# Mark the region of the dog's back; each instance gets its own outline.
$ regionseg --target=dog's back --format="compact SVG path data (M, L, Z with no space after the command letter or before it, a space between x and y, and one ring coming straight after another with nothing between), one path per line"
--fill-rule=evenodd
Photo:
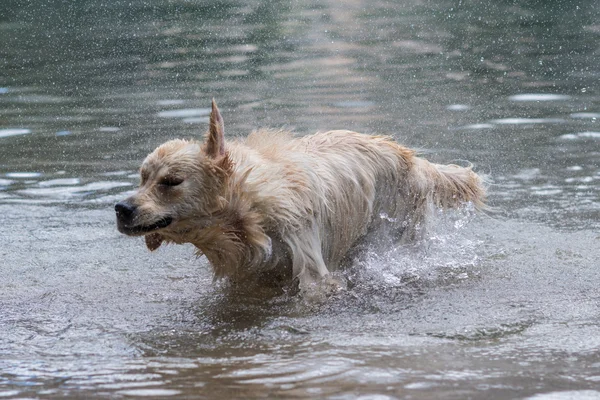
M240 175L249 171L247 183L260 199L269 222L265 227L268 235L283 241L294 259L294 276L325 274L335 269L354 244L369 231L377 231L379 225L394 220L399 241L413 240L418 236L430 205L443 208L454 207L471 200L477 207L483 205L484 191L479 177L468 168L432 164L415 156L414 151L399 145L389 137L368 135L342 130L332 131L296 138L285 132L263 130L254 132L247 139L230 144L230 155ZM313 271L311 265L321 265Z

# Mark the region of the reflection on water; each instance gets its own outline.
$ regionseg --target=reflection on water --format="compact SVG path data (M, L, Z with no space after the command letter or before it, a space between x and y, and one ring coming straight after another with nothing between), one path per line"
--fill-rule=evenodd
M252 398L259 397L338 398L377 396L384 398L596 398L600 373L598 355L598 229L600 225L600 102L598 98L598 9L595 1L444 1L428 4L416 1L388 2L179 1L43 2L4 0L0 20L0 203L0 356L0 397L121 397ZM286 127L300 134L337 128L390 134L437 162L473 162L477 170L489 176L492 214L475 217L467 212L439 217L427 241L413 248L397 248L388 243L366 252L343 275L350 288L324 304L309 304L297 297L235 291L224 282L213 282L205 261L194 257L192 248L168 246L150 255L138 239L121 238L114 227L111 205L138 185L137 169L144 156L161 142L174 137L200 137L206 129L211 98L219 100L229 137L244 135L259 126Z

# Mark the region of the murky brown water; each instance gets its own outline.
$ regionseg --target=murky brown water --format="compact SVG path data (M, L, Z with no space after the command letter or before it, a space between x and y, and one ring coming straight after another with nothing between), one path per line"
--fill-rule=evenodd
M309 1L85 1L69 2L2 0L0 18L0 398L168 398L491 399L600 399L600 96L600 10L594 1L313 2ZM150 255L139 240L121 237L115 229L112 204L137 185L136 169L147 152L171 137L196 137L205 132L210 98L218 99L230 135L244 135L258 126L287 127L301 134L335 128L391 134L407 145L419 148L431 160L442 162L470 161L491 177L490 200L497 212L476 217L462 212L440 218L428 241L418 248L393 248L365 253L345 275L351 288L323 305L310 305L295 297L266 298L232 291L226 283L213 281L204 259L195 259L191 246L167 247Z

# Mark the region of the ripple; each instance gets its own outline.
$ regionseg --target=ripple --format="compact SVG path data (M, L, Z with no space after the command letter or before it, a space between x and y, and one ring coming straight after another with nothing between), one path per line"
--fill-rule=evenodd
M600 113L584 112L580 112L578 113L574 113L570 114L571 119L572 118L583 119L593 119L600 118Z
M353 370L356 361L347 358L337 357L334 357L323 360L307 360L308 368L305 364L297 362L283 363L279 363L276 365L262 365L242 371L236 371L232 374L227 372L223 376L234 377L239 383L248 384L277 385L288 384L295 384L311 382L321 382L333 379Z
M194 117L192 118L185 118L184 117L183 122L192 124L199 123L208 123L209 121L209 117Z
M595 178L591 176L583 176L585 177L570 178L566 178L565 181L567 183L581 182L582 183L589 183L593 182Z
M548 94L540 93L538 94L533 93L529 94L521 94L509 96L509 100L514 101L527 102L531 102L536 101L534 102L545 101L554 101L567 100L571 98L571 96L558 94Z
M118 392L119 394L129 396L149 397L168 396L172 396L177 395L182 392L178 390L168 389L134 389L132 390L123 390Z
M0 391L0 397L11 397L16 396L20 394L20 391L16 390L8 390L4 391Z
M454 104L446 106L446 109L452 111L465 111L470 109L471 108L469 105L461 104Z
M561 189L555 188L557 189L551 188L532 188L532 194L540 196L554 196L559 194L563 192L563 190Z
M78 185L81 181L77 178L62 178L58 179L55 179L39 182L39 186L45 187L54 186L63 186Z
M113 194L95 197L91 199L87 199L83 202L91 204L113 204L126 198L134 194L136 192L133 190L126 191Z
M443 48L435 44L421 41L409 40L397 40L399 41L391 42L392 46L414 53L419 54L439 54L443 52Z
M13 129L7 128L9 129L0 129L0 138L3 137L7 137L11 136L22 135L31 133L31 129Z
M155 386L164 385L164 381L150 381L145 379L141 381L129 381L114 383L108 383L100 384L99 386L104 389L124 389L141 388L139 387L146 388L149 386ZM133 378L133 379L137 378L135 376L131 377L126 377L129 379ZM161 377L155 374L154 377ZM151 373L147 375L152 375Z
M530 169L523 169L513 176L515 178L521 180L531 180L536 178L539 177L540 173L540 169L538 168L532 168Z
M157 103L158 105L165 106L176 105L180 105L185 103L185 100L177 99L167 99L163 100L158 100Z
M94 182L81 186L56 186L24 189L19 191L19 193L32 196L56 198L67 198L91 192L105 191L121 187L129 186L133 185L128 182L122 182L102 181L100 182Z
M186 118L206 116L209 115L211 110L208 108L192 108L188 109L182 109L168 110L162 111L157 114L159 117L168 118Z
M123 170L120 170L116 171L111 171L100 174L103 176L126 176L130 174L132 172L130 171ZM137 174L133 177L136 177L137 179Z
M571 134L565 134L560 136L559 138L565 140L589 139L600 139L600 132L586 131L587 132L582 132Z
M357 100L359 101L347 101L337 102L333 104L334 106L344 108L359 108L370 107L375 105L375 103L371 101L363 101Z
M40 177L42 174L38 172L9 172L11 173L6 173L5 176L11 178L23 179Z
M503 118L501 119L497 119L490 121L495 124L506 125L510 125L533 124L556 123L564 123L566 120L559 118Z
M220 75L226 77L236 77L245 76L249 74L249 70L233 69L229 69L231 70L226 70L221 72Z
M474 130L485 129L489 129L494 128L494 125L493 124L485 123L480 123L476 124L473 124L462 127L462 129L470 129Z
M533 396L527 398L524 400L596 400L600 398L600 391L590 390L575 390L573 391L563 391L544 393L537 394Z
M58 104L67 102L70 100L66 97L38 94L24 95L22 94L14 97L11 97L9 101L15 103L52 104Z
M520 334L533 325L533 321L527 320L511 323L500 324L496 326L484 327L466 327L457 332L443 332L429 333L426 335L438 338L465 341L476 341L503 338L509 336Z
M405 385L404 388L414 390L431 389L438 385L432 382L415 382Z

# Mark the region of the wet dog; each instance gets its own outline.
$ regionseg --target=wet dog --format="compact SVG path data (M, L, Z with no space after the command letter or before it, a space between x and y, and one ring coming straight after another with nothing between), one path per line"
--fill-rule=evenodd
M353 247L369 234L377 232L384 224L393 221L398 242L412 241L420 236L427 216L435 208L455 208L469 201L478 209L484 205L485 190L480 177L469 168L434 164L416 156L414 151L398 144L389 137L367 135L344 130L337 130L294 138L288 131L258 130L241 140L225 141L222 116L213 100L209 129L204 141L170 140L149 154L141 166L141 183L136 193L115 206L118 230L129 236L144 236L147 247L155 251L163 242L192 243L208 259L217 277L226 277L240 284L258 279L274 282L295 282L302 291L321 281L338 268Z

